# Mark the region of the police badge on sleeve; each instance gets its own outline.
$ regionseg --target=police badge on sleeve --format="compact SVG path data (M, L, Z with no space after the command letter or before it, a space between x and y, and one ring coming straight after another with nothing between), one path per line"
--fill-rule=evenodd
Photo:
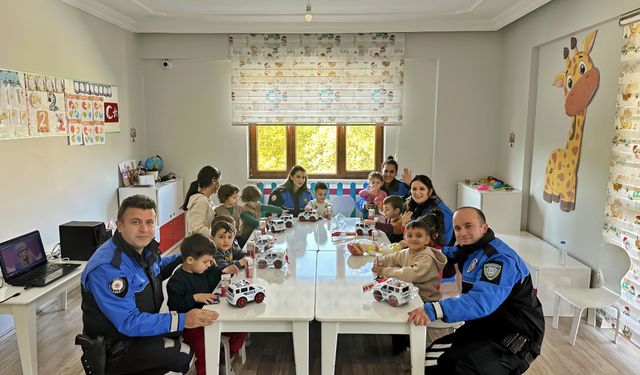
M127 279L125 278L120 277L115 279L114 279L110 282L109 287L111 292L117 296L122 298L127 294L128 286Z
M503 263L494 261L495 262L488 262L483 265L483 272L480 280L490 282L496 284L500 284L501 274Z

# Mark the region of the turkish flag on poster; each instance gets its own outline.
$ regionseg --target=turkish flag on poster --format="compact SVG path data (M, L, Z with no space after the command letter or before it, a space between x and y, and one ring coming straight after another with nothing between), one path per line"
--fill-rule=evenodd
M118 107L118 103L113 103L105 102L104 105L104 112L105 118L104 122L107 123L118 123L119 121Z

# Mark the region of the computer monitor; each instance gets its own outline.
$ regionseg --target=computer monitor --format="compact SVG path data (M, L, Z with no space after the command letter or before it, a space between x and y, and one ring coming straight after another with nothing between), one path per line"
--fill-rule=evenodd
M5 279L13 278L32 269L33 268L46 263L46 256L40 234L37 230L0 243L0 265Z

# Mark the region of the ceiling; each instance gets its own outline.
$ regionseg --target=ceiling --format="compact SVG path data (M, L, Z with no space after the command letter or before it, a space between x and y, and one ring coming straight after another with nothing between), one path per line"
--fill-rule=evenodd
M59 0L131 32L144 33L210 33L251 32L259 33L314 32L379 32L392 31L396 32L451 31L495 31L522 17L552 0L311 0L313 22L304 22L304 16L307 0L92 0Z

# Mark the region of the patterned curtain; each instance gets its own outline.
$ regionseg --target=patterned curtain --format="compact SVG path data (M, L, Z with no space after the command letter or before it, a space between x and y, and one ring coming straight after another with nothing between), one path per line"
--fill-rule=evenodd
M603 234L606 241L624 248L631 258L631 268L622 281L620 307L623 313L620 326L624 335L631 339L635 344L640 344L640 178L640 21L624 26L624 40L622 52L622 69L619 80L619 89L617 97L617 112L614 122L615 128L610 166L610 176L608 186L608 199L605 210L605 219Z
M403 76L404 62L404 33L369 33L365 34L233 34L229 35L232 72L232 122L236 125L245 125L257 123L318 125L357 124L399 125L402 121Z

